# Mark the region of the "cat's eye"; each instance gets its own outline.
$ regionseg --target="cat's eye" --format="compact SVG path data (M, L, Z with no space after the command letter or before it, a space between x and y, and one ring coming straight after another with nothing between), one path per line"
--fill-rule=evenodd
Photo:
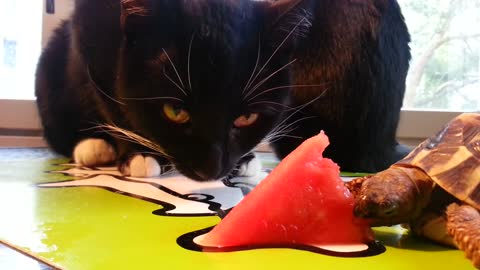
M190 120L190 116L188 112L181 107L170 104L164 104L163 109L163 111L167 119L175 123L179 124L183 124L189 121Z
M246 114L239 117L234 121L234 126L238 128L246 127L251 125L256 122L259 116L258 113L248 113L250 114Z

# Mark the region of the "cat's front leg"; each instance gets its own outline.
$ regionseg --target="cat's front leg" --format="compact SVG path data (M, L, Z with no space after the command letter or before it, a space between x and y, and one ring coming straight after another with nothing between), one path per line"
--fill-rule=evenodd
M250 153L240 159L236 166L227 176L222 179L222 181L226 186L235 187L242 187L242 191L246 194L251 191L251 189L260 183L268 174L267 172L262 169L262 164L257 156L253 153Z
M248 154L241 158L234 170L230 173L229 177L252 177L256 176L261 173L262 169L262 165L259 159L260 158L257 158L255 154L251 152L251 153Z
M262 168L262 166L260 160L256 156L252 154L253 158L246 161L242 163L238 166L238 170L237 174L238 176L247 177L252 177L257 175L261 172Z
M119 171L125 176L140 177L156 177L172 169L171 163L165 158L145 153L138 149L132 148L121 148L118 150L110 143L103 139L95 138L88 138L79 142L75 147L73 153L73 158L75 163L80 166L93 167L117 163Z
M82 140L76 144L73 153L73 158L75 163L79 165L88 167L106 165L112 163L116 160L117 155L115 149L110 143L103 139L95 138L89 138Z
M161 175L171 170L173 167L169 161L165 158L158 156L147 154L136 152L138 153L134 153L126 154L121 157L118 162L118 166L119 170L122 174L126 176L137 177L156 177Z

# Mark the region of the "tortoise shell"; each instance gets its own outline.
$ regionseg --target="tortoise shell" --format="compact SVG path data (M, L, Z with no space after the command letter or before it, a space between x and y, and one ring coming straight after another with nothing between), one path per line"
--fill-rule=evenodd
M439 132L434 136L428 139L421 144L402 160L399 161L394 165L399 166L417 167L423 170L435 183L458 199L480 210L480 113L465 113L458 116L451 121Z

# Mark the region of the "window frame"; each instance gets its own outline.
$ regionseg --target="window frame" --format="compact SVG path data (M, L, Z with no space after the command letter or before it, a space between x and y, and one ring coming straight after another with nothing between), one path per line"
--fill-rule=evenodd
M397 130L397 139L401 142L411 146L415 146L427 138L434 135L440 131L443 126L457 116L463 113L459 111L426 110L402 109L400 116L400 121Z
M45 147L46 144L41 137L41 124L36 105L35 100L0 100L0 147ZM400 122L397 131L397 138L403 143L413 146L419 143L426 138L435 134L449 121L463 112L447 111L421 110L414 110L402 109L401 113ZM30 134L40 134L33 136Z

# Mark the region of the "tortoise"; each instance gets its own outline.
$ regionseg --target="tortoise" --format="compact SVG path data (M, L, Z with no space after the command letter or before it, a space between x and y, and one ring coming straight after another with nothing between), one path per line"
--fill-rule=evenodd
M441 130L435 135L423 142L414 149L403 159L381 172L352 180L346 184L355 197L354 215L370 219L373 226L387 226L397 224L407 224L414 234L425 237L442 244L458 248L464 251L467 258L471 259L476 268L480 268L480 117L480 113L463 113L453 119Z

